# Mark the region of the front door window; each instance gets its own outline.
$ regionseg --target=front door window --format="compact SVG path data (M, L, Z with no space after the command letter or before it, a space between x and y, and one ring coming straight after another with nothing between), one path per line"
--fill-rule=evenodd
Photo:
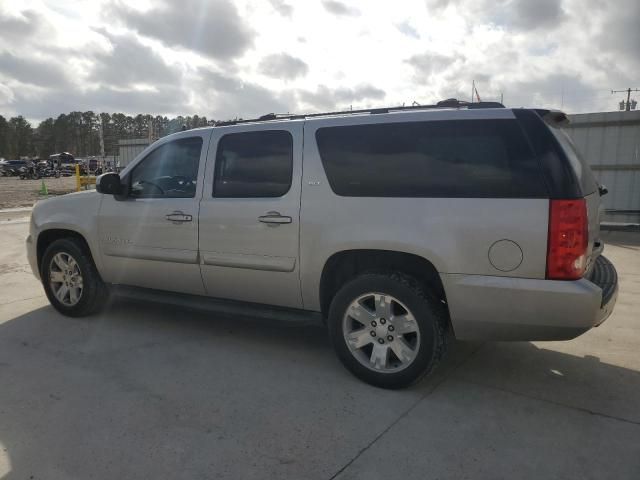
M195 196L202 143L202 137L192 137L177 140L161 145L150 153L132 170L129 195L133 198L191 198Z

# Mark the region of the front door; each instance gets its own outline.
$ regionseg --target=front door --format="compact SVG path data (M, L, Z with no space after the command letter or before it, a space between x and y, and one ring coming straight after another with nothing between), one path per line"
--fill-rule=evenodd
M129 189L127 199L117 200L111 195L104 195L99 214L99 235L106 282L196 294L205 294L198 262L198 204L201 194L204 175L204 166L210 131L188 132L178 138L162 141L139 161L124 171L122 176Z
M291 307L302 307L299 277L298 244L299 238L300 188L302 162L302 122L292 122L284 126L266 124L242 127L242 132L232 127L214 130L209 151L204 193L200 206L200 238L201 268L207 294L214 297L233 299Z

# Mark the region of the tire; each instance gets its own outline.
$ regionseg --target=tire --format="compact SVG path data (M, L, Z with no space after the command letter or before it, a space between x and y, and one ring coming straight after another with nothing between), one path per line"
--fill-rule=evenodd
M446 350L448 317L446 309L440 301L412 277L399 273L368 273L360 275L344 285L333 298L329 311L328 320L329 334L337 354L346 368L358 378L374 386L391 389L404 388L416 382L431 372L439 362Z
M87 316L102 309L109 297L108 289L100 277L86 245L82 242L74 238L64 238L52 242L45 251L40 268L42 281L46 295L54 308L66 316L77 317ZM72 273L66 275L65 270ZM66 261L67 267L63 267ZM75 292L75 298L71 295ZM66 287L66 292L62 287Z

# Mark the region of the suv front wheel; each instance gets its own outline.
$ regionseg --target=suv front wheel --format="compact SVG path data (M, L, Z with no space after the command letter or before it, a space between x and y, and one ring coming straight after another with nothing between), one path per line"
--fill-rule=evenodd
M445 351L447 317L444 305L413 278L399 273L388 274L371 273L361 275L345 284L335 296L330 306L328 322L331 339L341 361L355 376L375 386L386 388L402 388L414 383L430 372L437 364Z
M86 248L81 242L73 238L63 238L50 243L43 256L41 266L41 277L45 292L51 304L60 312L67 316L78 317L88 315L101 309L108 299L109 292L99 275L91 257Z

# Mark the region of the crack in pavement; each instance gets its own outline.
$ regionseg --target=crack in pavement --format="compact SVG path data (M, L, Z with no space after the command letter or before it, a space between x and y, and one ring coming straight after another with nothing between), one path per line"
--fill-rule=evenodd
M46 295L42 294L37 296L24 298L11 300L12 301L4 302L0 303L0 307L1 306L7 305L23 301L32 300L32 299L41 298L45 296Z
M471 381L453 375L476 354L486 343L482 343L456 365L451 370L448 374L444 375L442 379L437 382L414 403L387 427L380 433L376 436L365 446L350 460L333 475L328 480L334 480L350 466L364 453L397 424L401 420L408 416L422 401L430 395L446 381L451 380L475 385L534 400L578 411L592 415L638 426L640 426L640 421L631 420L595 411L585 408L571 405L567 405L556 401L540 398L502 388Z
M364 453L371 447L400 421L413 411L422 401L430 395L447 380L485 345L485 343L481 343L467 356L454 366L448 374L446 374L422 395L421 395L419 399L400 415L389 425L381 432L377 435L366 445L350 460L344 465L334 474L328 480L334 480L341 474L351 465Z
M546 399L503 388L481 383L458 377L454 377L453 380L495 390L498 391L511 394L517 396L550 404L578 411L592 415L610 419L639 426L640 426L640 421L632 420L614 416L604 413L591 410L587 408L578 406L565 404L554 400Z

